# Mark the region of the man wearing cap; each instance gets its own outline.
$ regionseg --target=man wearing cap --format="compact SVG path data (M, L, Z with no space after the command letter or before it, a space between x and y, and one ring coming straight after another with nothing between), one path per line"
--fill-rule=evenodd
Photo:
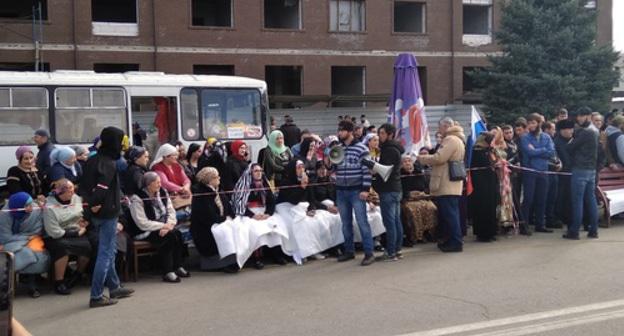
M49 186L49 182L47 179L47 177L51 168L50 154L55 147L50 140L50 135L48 131L44 129L38 129L34 134L33 139L37 146L38 150L36 161L36 166L40 173L40 177L45 187Z
M583 107L575 112L575 119L578 126L574 132L574 136L571 142L567 144L567 149L570 154L572 165L571 188L572 221L567 232L563 236L564 239L578 240L580 227L585 212L589 221L588 238L598 238L598 214L595 190L596 167L598 152L598 133L590 129L591 122L590 119L592 111L588 107Z
M368 266L376 260L373 251L374 246L371 228L368 222L366 204L372 181L371 173L368 168L362 165L362 160L369 155L368 150L362 143L354 141L354 124L348 120L344 120L339 123L339 139L344 150L344 158L340 163L332 167L336 174L336 191L337 205L339 210L344 238L344 254L339 257L337 261L342 262L354 259L354 252L353 213L355 213L356 220L360 230L365 257L361 262L361 266Z
M559 121L556 125L557 133L554 139L555 149L560 160L562 167L560 171L562 173L571 173L571 164L572 164L570 155L567 149L567 145L572 138L575 124L574 121L568 119ZM558 220L562 222L557 224L571 225L571 209L570 186L571 180L569 175L562 174L558 176L558 188L557 201L555 207L555 215Z

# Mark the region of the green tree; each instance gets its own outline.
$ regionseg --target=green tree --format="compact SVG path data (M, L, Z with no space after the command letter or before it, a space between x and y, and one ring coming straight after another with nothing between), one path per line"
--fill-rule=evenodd
M502 50L502 56L489 57L493 67L472 74L480 85L489 121L498 123L511 121L532 112L540 112L551 118L561 106L573 110L581 106L587 106L598 111L608 111L613 88L620 76L614 67L618 54L611 45L603 46L596 45L596 10L584 8L586 1L580 0L506 0L503 6L500 30L494 35Z

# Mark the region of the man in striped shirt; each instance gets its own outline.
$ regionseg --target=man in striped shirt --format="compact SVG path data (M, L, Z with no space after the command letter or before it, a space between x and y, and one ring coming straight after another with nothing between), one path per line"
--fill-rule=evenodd
M344 240L344 254L337 259L342 262L354 259L353 215L354 211L361 235L365 256L361 263L362 266L368 266L375 261L373 250L374 245L371 230L367 217L366 202L372 182L370 170L362 164L362 159L368 156L368 149L361 143L354 140L354 124L348 120L344 120L339 123L339 138L345 154L342 162L334 167L336 175L337 206L341 217Z

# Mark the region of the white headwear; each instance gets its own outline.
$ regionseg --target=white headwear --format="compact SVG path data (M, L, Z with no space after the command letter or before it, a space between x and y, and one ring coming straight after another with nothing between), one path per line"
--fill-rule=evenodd
M155 165L163 161L163 158L170 155L178 153L177 149L172 145L167 143L161 146L158 150L155 157L154 161L153 161L150 166L150 170Z

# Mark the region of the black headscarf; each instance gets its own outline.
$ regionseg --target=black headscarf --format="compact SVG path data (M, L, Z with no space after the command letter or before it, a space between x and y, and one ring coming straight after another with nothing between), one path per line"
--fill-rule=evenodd
M196 144L197 143L193 143L189 145L186 155L186 159L189 163L191 159L193 153L200 149L200 145Z
M122 130L116 127L111 126L103 129L100 136L101 145L98 150L98 154L104 155L116 160L120 158L122 149L122 141L124 134Z

